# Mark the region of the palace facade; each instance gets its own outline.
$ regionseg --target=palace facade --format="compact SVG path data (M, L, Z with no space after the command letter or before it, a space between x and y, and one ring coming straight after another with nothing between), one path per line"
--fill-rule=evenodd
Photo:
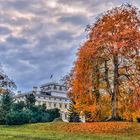
M33 87L33 90L32 91L27 93L22 93L20 92L13 98L17 101L15 102L21 101L25 101L26 95L34 93L36 99L36 103L34 104L39 105L45 104L46 105L46 109L50 109L57 108L60 110L60 114L63 121L68 122L68 112L70 101L71 100L67 97L66 90L67 92L66 86L53 82L51 83L49 83L42 85L41 86L39 89L37 87Z

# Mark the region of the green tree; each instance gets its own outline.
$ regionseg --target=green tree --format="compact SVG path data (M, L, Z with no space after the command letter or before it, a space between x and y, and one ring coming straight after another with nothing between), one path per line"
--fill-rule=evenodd
M25 105L24 101L19 101L21 102L13 103L12 106L12 111L23 111L23 110L25 106Z
M32 108L35 104L36 100L34 94L30 94L26 95L26 102L27 108Z
M0 113L0 122L1 124L5 124L5 123L6 117L5 119L6 116L10 111L12 103L12 98L10 93L8 92L1 95Z
M71 101L70 106L68 112L69 110L69 115L68 113L69 117L69 122L80 122L80 119L79 114L74 106L75 102L73 101Z

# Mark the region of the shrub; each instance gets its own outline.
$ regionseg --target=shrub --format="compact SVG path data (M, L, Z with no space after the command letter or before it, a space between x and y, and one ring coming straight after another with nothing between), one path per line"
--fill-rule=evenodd
M22 124L29 123L30 116L29 112L25 111L19 112L14 111L16 112L11 112L6 115L6 124L9 125L18 125Z
M24 101L19 101L21 102L13 103L12 108L13 111L22 111L25 106L25 105Z
M55 108L56 109L50 109L46 111L49 115L48 116L49 121L48 119L49 123L50 122L54 120L55 118L59 118L60 116L59 109Z
M50 115L47 113L46 108L46 106L44 109L44 106L32 106L30 109L31 114L30 123L43 122L49 122Z
M46 106L45 105L37 106L33 105L33 104L28 106L23 102L19 102L17 103L13 103L11 110L8 112L5 118L5 123L8 125L18 125L28 123L46 122L50 122L54 120L55 118L59 118L60 116L59 109L54 109L46 110Z

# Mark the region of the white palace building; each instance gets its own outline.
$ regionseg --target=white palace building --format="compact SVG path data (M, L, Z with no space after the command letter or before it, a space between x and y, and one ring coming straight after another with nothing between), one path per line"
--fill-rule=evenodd
M50 109L57 108L60 110L61 117L63 121L68 122L68 112L70 100L69 99L67 96L66 92L67 90L65 86L54 82L50 82L52 83L48 83L43 85L38 89L37 87L33 87L33 90L30 92L26 93L22 93L20 92L14 97L16 101L25 101L25 96L28 94L34 93L36 99L36 103L34 104L39 105L45 104L46 105L46 109Z

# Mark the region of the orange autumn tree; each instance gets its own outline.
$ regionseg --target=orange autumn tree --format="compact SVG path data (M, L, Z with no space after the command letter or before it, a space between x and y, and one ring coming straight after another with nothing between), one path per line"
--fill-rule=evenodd
M5 93L9 92L11 88L16 88L16 87L15 83L11 80L9 78L4 72L2 68L2 66L0 66L0 95Z
M108 11L99 18L90 28L89 35L88 39L79 50L77 54L78 58L75 64L71 81L71 88L70 97L74 98L77 105L77 109L81 110L84 112L88 111L92 112L93 121L100 120L105 113L104 110L108 110L107 114L104 116L112 114L110 119L115 120L120 117L124 119L132 119L135 112L139 111L140 101L140 17L139 12L137 8L128 4L113 9ZM104 103L108 104L104 107ZM111 110L110 105L112 108ZM110 107L107 109L105 108Z
M100 93L99 89L103 88L105 83L100 84L100 81L103 80L103 72L101 71L103 62L104 62L102 58L96 55L98 52L93 52L97 50L95 50L91 47L93 44L93 42L89 41L87 42L86 42L84 46L80 48L80 49L77 55L79 56L76 62L75 61L75 66L71 74L67 77L67 81L69 89L69 97L73 99L77 103L76 106L77 110L85 114L89 117L90 115L90 118L87 118L89 122L90 121L98 121L102 119L107 117L109 114L110 104L107 102L110 101L110 96L107 95L105 96ZM101 51L100 48L98 50L99 52ZM106 106L107 104L107 107L103 107ZM104 114L103 112L104 110Z

